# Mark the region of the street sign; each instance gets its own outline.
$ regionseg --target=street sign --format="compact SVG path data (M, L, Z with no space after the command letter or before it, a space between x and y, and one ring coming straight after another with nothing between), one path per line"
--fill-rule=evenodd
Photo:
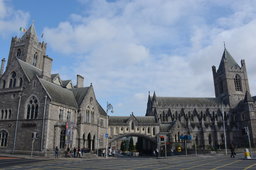
M108 133L105 133L105 138L108 138Z
M192 140L192 136L190 135L183 135L179 137L181 138L179 139L184 140Z

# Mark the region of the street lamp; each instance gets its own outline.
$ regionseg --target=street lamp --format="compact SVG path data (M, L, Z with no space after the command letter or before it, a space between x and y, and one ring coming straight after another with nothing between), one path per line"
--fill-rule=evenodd
M223 127L224 135L225 149L225 155L227 155L227 147L226 134L225 121L224 110L223 106L223 102L221 102L221 110L223 121Z

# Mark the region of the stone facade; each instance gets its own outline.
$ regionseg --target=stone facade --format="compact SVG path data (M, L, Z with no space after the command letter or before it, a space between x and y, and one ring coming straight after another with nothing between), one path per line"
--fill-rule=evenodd
M216 98L191 98L169 97L159 97L154 93L152 97L149 93L147 107L146 116L155 116L158 121L163 128L159 131L167 135L170 143L181 143L180 136L185 135L191 135L193 139L190 145L195 144L201 148L217 148L224 147L224 127L225 125L227 140L227 147L231 142L238 146L248 146L248 138L243 132L244 126L249 128L251 142L254 147L256 144L256 121L255 117L256 105L255 101L256 97L251 97L247 75L245 61L241 59L241 66L238 65L226 49L224 49L223 55L218 69L217 71L215 66L212 67L215 91ZM224 124L223 121L223 116L224 118Z
M4 64L5 60L2 60L0 76L0 152L27 153L31 152L32 138L32 133L36 132L36 138L34 142L34 149L35 153L44 155L53 150L57 145L62 151L68 147L72 148L75 147L86 148L92 151L105 147L103 137L107 129L107 115L97 101L92 84L88 87L83 86L84 78L80 75L77 76L77 85L73 86L71 80L61 80L59 74L51 74L52 60L46 53L46 43L38 41L34 25L31 25L25 34L20 38L16 37L12 38L8 61L4 72Z

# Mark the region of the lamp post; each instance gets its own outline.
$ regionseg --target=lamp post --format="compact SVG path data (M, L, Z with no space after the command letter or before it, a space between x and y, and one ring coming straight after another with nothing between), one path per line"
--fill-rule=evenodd
M223 103L222 101L221 103L221 109L223 121L223 126L224 136L225 150L225 155L227 155L227 147L226 134L225 120L224 112Z

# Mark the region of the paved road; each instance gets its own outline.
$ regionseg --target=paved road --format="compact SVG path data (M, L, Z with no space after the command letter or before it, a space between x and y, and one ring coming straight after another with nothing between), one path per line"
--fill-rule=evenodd
M256 170L256 160L242 160L241 158L237 158L233 159L222 155L223 156L195 156L189 155L191 156L177 156L169 157L165 159L147 158L126 158L128 157L120 158L96 159L85 160L87 159L71 158L67 158L42 160L38 159L0 159L0 168L7 169L70 169L89 169L112 170L116 169L121 170L125 169L128 170L146 170L153 169L159 170L176 169L183 170L194 169L198 170L202 169L213 169L211 170L220 169L238 170L242 169L247 170L247 169Z

